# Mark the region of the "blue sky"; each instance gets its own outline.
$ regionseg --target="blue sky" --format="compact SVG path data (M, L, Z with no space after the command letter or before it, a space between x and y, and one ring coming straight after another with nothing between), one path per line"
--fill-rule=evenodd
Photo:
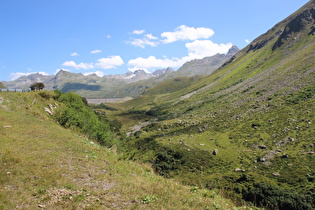
M170 66L177 70L184 62L194 59L201 58L219 53L225 53L233 45L243 48L251 41L297 10L309 1L306 0L266 0L262 1L248 0L229 1L207 0L65 0L0 0L0 81L9 81L21 76L39 72L44 74L55 75L61 68L71 72L87 74L95 72L100 76L111 74L121 74L138 69L143 69L150 72Z

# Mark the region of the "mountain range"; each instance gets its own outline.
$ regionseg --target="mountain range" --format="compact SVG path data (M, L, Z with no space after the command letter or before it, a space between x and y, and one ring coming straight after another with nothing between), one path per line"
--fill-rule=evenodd
M124 74L108 75L101 77L97 76L96 74L84 75L80 73L71 73L62 69L55 75L43 75L38 73L20 77L16 80L7 82L5 81L1 82L8 88L17 89L27 89L32 84L36 82L41 82L45 84L45 88L49 90L54 89L58 89L64 92L74 92L79 94L82 96L90 98L115 97L126 97L124 96L135 97L141 95L146 89L153 86L161 81L176 77L188 77L198 75L209 75L235 54L239 49L234 45L227 54L219 54L201 59L196 59L186 63L175 72L173 68L168 68L157 70L152 73L149 73L143 70L139 70L132 72L128 72Z

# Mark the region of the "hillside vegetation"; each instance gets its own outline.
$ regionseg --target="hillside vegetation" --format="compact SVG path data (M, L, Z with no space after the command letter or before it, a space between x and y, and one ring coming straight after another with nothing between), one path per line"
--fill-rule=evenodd
M115 146L108 149L92 139L90 133L83 134L86 127L79 125L82 123L80 115L87 116L91 119L97 121L93 116L93 112L84 104L85 100L77 95L70 93L60 95L58 91L54 92L42 91L41 92L19 93L0 93L0 209L34 209L38 208L55 209L184 209L236 209L231 201L223 198L217 190L207 190L184 186L173 180L163 178L155 174L150 165L129 161L122 160L117 152ZM97 140L102 144L110 143L118 139L108 128L103 134L107 133L106 137L102 136ZM62 112L63 119L68 119L67 124L58 119L59 125L56 120ZM59 124L63 124L70 129L66 129ZM106 128L109 124L103 120ZM76 114L74 109L79 110ZM77 121L77 125L72 124Z
M172 80L152 88L139 97L121 104L111 104L122 111L111 112L111 116L125 123L123 127L127 132L129 125L127 118L139 123L138 130L133 125L128 145L129 159L138 160L151 163L156 172L166 177L176 178L184 183L198 186L207 189L223 189L227 195L234 199L243 199L268 209L315 209L315 158L314 149L315 139L314 135L315 125L315 53L315 1L313 0L299 10L256 39L248 46L239 52L214 73L195 82L187 83L185 88L176 85L178 81ZM190 81L187 77L181 81Z

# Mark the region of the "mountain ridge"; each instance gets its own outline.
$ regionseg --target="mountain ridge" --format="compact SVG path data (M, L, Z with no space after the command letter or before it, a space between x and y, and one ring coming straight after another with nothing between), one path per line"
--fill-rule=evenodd
M196 59L185 64L177 71L169 67L164 69L156 70L152 73L148 73L143 70L139 70L132 72L126 72L125 74L107 75L100 77L98 75L94 74L85 75L81 73L71 73L62 69L55 75L43 75L39 73L23 76L13 81L7 82L3 81L3 84L9 88L26 89L32 84L36 82L41 82L45 84L46 89L59 89L64 92L75 92L85 97L122 97L126 96L131 97L135 97L142 94L146 87L151 87L164 80L176 77L188 77L198 75L206 75L210 74L227 60L235 53L239 50L236 46L233 46L226 55L224 54L219 54L201 59ZM130 89L134 89L131 94ZM185 65L190 67L186 68L185 69Z

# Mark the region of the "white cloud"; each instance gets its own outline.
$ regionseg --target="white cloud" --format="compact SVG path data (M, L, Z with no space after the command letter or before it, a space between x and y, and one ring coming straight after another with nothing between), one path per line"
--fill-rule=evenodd
M124 64L124 62L120 56L111 56L107 58L102 58L97 60L98 62L94 65L97 66L103 69L106 69L117 68L115 67L120 66Z
M178 61L165 58L167 59L157 59L157 58L153 56L149 56L151 57L145 58L139 57L135 59L129 60L128 65L134 67L128 68L131 71L138 70L140 69L147 70L151 68L164 68L172 66L177 66L177 62Z
M78 56L80 55L76 52L74 52L69 55L71 56Z
M181 40L189 40L206 39L211 38L209 37L213 36L214 32L212 29L208 28L201 27L197 28L192 27L188 27L184 25L180 25L182 26L177 27L174 32L164 32L160 35L165 38L162 42L167 43L169 43Z
M111 37L111 35L107 35L106 38L110 39Z
M102 52L102 50L97 49L90 52L91 53L93 54L100 53Z
M26 73L18 72L14 72L16 73L11 73L10 76L11 81L20 78L18 77L27 76L33 74L34 74L38 73L46 76L49 75L48 73L44 72L30 72Z
M62 66L71 67L72 67L76 69L85 69L85 70L89 69L93 69L94 67L95 66L91 63L81 63L77 64L73 61L67 61L63 63Z
M95 71L97 72L93 72L83 73L83 75L87 76L93 74L95 74L99 77L103 77L104 75L105 74L101 71Z
M150 41L149 39L145 38L141 39L134 39L131 41L127 41L127 43L131 44L131 45L143 48L148 45L148 46L152 46L153 47L158 46L159 42L155 41Z
M188 55L191 60L194 59L200 59L205 57L212 56L218 53L222 54L226 54L231 47L233 46L232 43L222 44L216 44L209 40L197 40L190 43L186 43L185 45L188 50L189 54Z
M147 37L148 39L152 39L155 40L159 38L154 36L151 34L151 33L150 34L146 34L145 37Z
M144 30L134 30L134 31L130 33L139 35L144 33L146 31Z
M251 42L247 39L245 39L245 41L247 44Z
M98 68L107 69L116 68L116 67L121 65L125 63L124 62L120 56L110 56L107 58L102 58L98 59L96 63L81 63L77 64L76 62L72 61L65 61L62 65L62 66L71 67L77 69L85 69L85 70Z
M232 47L232 43L222 44L216 44L209 40L197 40L190 43L186 43L186 47L188 51L188 55L181 58L175 58L169 59L164 56L163 59L159 59L153 56L146 58L139 57L128 61L128 66L132 66L128 69L131 71L139 70L140 69L147 70L152 68L156 68L179 67L183 65L186 62L190 61L194 59L201 59L205 57L212 56L218 53L222 54L226 54L231 47Z

